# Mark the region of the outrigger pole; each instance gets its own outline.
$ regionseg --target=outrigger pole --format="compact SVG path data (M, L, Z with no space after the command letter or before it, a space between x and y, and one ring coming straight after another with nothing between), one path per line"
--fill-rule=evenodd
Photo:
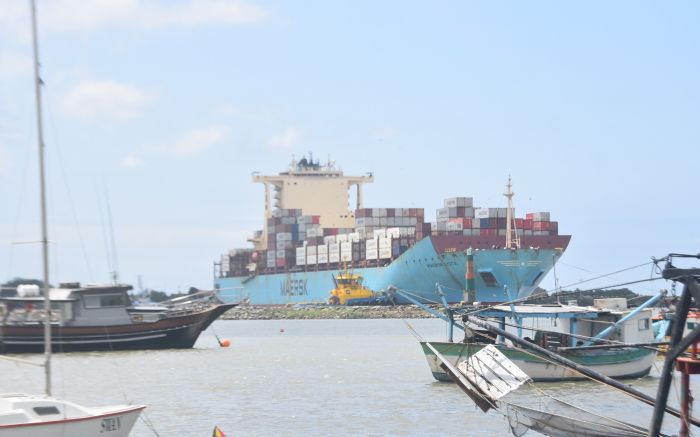
M590 378L620 390L625 393L649 405L655 406L655 410L661 408L661 412L666 411L675 416L681 418L682 414L679 410L666 406L665 402L662 408L654 398L612 378L608 377L585 366L580 365L566 358L552 352L537 345L522 339L502 329L496 327L484 320L475 316L463 315L463 321L472 323L485 329L495 335L499 335L510 340L514 343L537 354L566 367L571 368ZM689 418L689 422L696 426L700 427L700 420ZM650 435L658 435L658 431Z

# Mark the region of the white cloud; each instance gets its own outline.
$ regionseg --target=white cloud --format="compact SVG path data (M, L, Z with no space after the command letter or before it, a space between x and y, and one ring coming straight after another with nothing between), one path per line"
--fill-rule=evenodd
M131 85L123 84L112 81L86 81L75 86L64 96L60 103L61 112L65 115L85 119L98 119L125 120L137 118L142 114L144 108L155 100L151 94Z
M274 136L267 141L266 145L268 149L272 150L287 151L291 150L300 143L301 137L301 131L294 127L289 127L282 133Z
M11 52L0 52L0 77L5 77L24 76L28 74L32 71L32 61L29 56Z
M222 142L229 136L229 129L219 126L212 126L205 129L196 130L188 133L173 142L170 146L166 147L167 151L174 156L179 157L186 157L198 155L212 146Z
M131 154L128 154L121 162L121 166L127 168L131 168L129 169L141 167L145 164L140 160L140 159L135 156Z
M264 8L244 0L191 0L176 2L165 0L156 1L150 0L53 0L40 3L38 7L39 26L40 32L53 31L79 32L96 30L106 28L138 28L191 27L207 25L232 25L257 23L265 20L270 15ZM23 2L12 0L4 0L0 9L0 30L5 30L25 40L29 35L29 7Z

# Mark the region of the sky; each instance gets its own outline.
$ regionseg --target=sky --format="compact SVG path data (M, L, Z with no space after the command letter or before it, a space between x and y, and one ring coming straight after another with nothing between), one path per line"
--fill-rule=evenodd
M213 261L231 248L247 246L246 238L263 225L264 187L251 181L252 171L275 175L309 150L324 161L330 157L349 175L373 172L376 181L363 189L366 207L423 207L430 221L446 197L471 196L478 207L506 206L503 194L509 175L514 184L516 215L547 210L572 242L555 269L560 284L585 289L651 277L650 259L673 252L700 253L700 207L697 171L700 154L700 6L695 2L662 3L651 1L584 2L362 1L153 0L37 1L47 164L51 281L107 282L113 269L124 282L169 292L213 286ZM39 216L37 142L28 0L0 0L0 280L41 276ZM659 281L628 286L647 295L672 285ZM585 283L578 282L638 265L644 266ZM541 285L554 288L552 272Z

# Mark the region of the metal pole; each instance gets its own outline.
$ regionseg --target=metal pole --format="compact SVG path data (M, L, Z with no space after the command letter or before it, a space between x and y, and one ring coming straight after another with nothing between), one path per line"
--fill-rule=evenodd
M39 160L40 186L41 229L42 233L41 241L42 249L43 275L44 313L45 311L44 328L45 356L45 391L47 396L51 396L51 312L49 290L49 271L48 238L46 208L44 155L45 143L44 145L43 130L41 88L42 83L39 71L40 70L38 44L38 37L35 0L31 0L31 14L33 43L34 65L35 92L38 138Z
M663 420L664 414L664 408L667 403L669 390L672 380L673 365L675 361L675 357L669 354L666 357L661 375L661 379L658 386L655 406L648 436L653 437L659 435ZM684 328L691 299L691 293L689 289L688 282L684 287L680 305L676 309L676 317L674 322L671 340L669 346L670 353L680 341L683 335Z
M630 395L645 403L651 405L655 405L655 400L646 394L606 376L589 368L578 364L568 359L543 348L537 345L524 340L504 330L498 328L479 318L466 315L462 318L466 322L470 322L487 330L492 333L504 337L521 346L564 366L571 368L590 378L618 389L625 393ZM681 417L681 412L666 405L665 410L677 417ZM700 427L700 420L690 418L689 422Z

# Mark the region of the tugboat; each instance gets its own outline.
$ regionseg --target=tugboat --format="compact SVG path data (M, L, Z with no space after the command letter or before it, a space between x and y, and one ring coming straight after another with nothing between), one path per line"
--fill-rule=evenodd
M333 277L335 285L335 288L330 292L330 296L328 300L328 304L333 305L351 305L370 304L377 301L377 294L373 291L363 285L363 276L353 273L348 270L346 265L343 271Z

